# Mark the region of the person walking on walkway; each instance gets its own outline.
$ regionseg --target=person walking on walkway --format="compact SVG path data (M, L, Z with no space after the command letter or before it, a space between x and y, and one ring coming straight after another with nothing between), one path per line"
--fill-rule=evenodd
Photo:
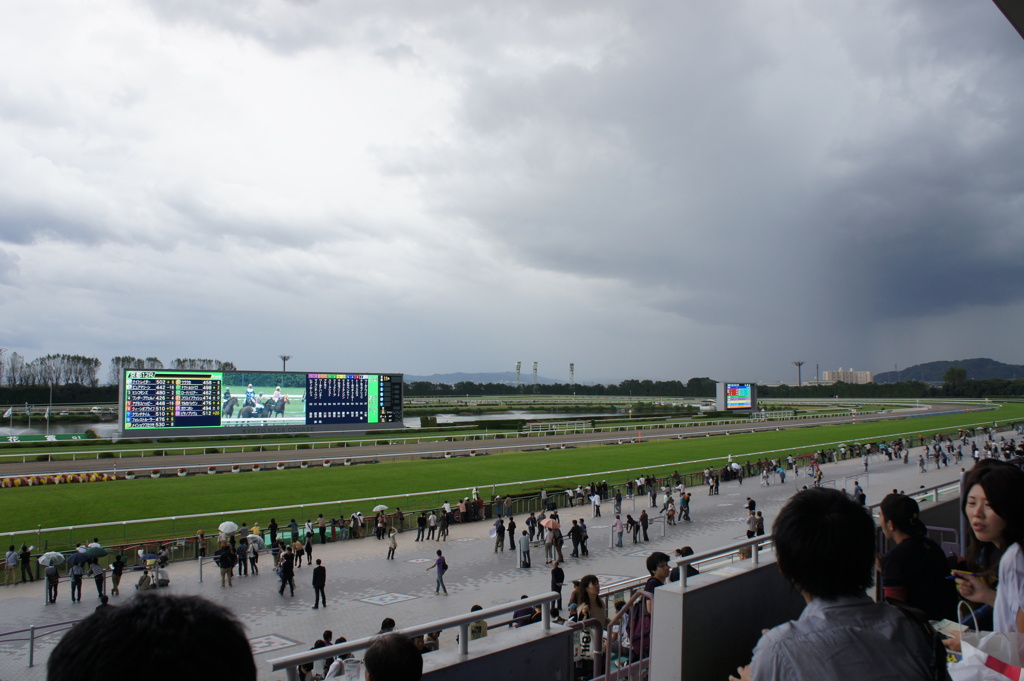
M214 554L214 559L220 570L221 582L221 587L225 589L225 581L228 587L233 587L233 577L236 555L227 542L222 541L220 549Z
M508 515L508 520L506 528L508 538L509 548L511 551L516 549L515 539L517 526L513 517Z
M624 525L619 515L616 515L612 526L617 540L616 546L622 549L623 545L622 537L623 538Z
M572 544L572 551L570 554L571 557L579 557L579 553L581 541L581 531L577 520L572 520L572 526L568 533L569 538Z
M52 564L47 566L44 572L44 576L47 586L47 603L52 604L56 603L58 591L58 586L60 577L58 568Z
M435 594L438 594L442 592L446 595L449 595L443 580L443 576L447 570L448 566L441 550L439 548L436 553L437 554L437 558L433 564L426 569L428 571L432 569L436 569L436 579Z
M81 601L81 593L84 570L81 563L77 563L70 568L71 582L71 598L72 602Z
M436 538L437 524L437 517L433 509L427 519L427 529L428 527L427 538L429 540Z
M495 522L494 526L495 536L494 552L504 551L504 543L506 531L503 520L500 516Z
M396 530L392 528L389 533L388 550L386 559L393 560L397 546Z
M522 530L522 534L520 538L519 547L519 568L531 568L530 555L530 542L527 530Z
M111 595L119 595L119 585L126 565L122 555L117 555L115 560L111 565Z
M559 594L552 605L556 609L560 610L562 605L562 589L565 579L564 571L560 566L559 560L555 560L552 565L550 576L551 576L551 590Z
M318 609L321 599L325 608L327 606L325 593L326 577L326 569L322 564L321 559L316 559L316 566L313 571L312 584L315 594L315 603L312 609Z
M421 512L417 519L417 533L416 538L413 540L417 542L424 540L424 536L426 529L427 520L425 512Z
M295 555L291 548L287 548L282 556L279 568L281 581L279 591L279 595L283 595L285 586L290 586L290 595L294 596L295 583L294 580L294 567Z

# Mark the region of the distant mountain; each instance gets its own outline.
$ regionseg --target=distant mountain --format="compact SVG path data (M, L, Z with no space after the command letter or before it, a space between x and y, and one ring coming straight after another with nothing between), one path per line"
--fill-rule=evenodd
M422 381L454 385L460 382L471 382L480 384L487 383L502 383L514 386L516 382L515 372L468 373L459 372L446 374L436 374L428 376L417 376L406 374L403 381L407 383ZM532 385L533 380L532 371L523 371L520 375L520 385ZM554 384L560 381L544 377L538 376L537 380L538 384Z
M874 379L876 383L893 383L899 381L917 381L936 384L942 383L945 372L951 367L960 367L966 370L968 380L980 380L993 378L1010 379L1024 379L1024 365L1013 365L1000 362L987 358L977 358L949 361L937 361L920 364L897 371L892 371L875 374Z

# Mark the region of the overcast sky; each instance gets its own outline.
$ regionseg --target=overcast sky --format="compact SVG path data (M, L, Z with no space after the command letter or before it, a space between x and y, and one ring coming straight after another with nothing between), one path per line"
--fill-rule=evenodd
M796 381L795 360L804 360L803 377L839 367L880 372L927 361L979 357L1024 364L1024 41L988 0L537 2L106 1L95 2L3 2L0 25L0 345L31 359L51 352L96 356L106 364L115 355L218 358L246 369L275 369L286 352L291 370L432 373L531 370L564 382L574 361L576 382L610 382L628 378Z

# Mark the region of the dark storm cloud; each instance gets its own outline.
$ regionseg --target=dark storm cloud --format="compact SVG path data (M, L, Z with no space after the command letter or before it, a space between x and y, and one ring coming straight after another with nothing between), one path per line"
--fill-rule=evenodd
M965 306L1018 301L1022 294L1002 277L1020 274L1020 252L1010 236L1020 233L1020 147L1020 43L992 8L961 8L947 16L922 3L910 6L888 2L854 25L835 15L796 25L767 26L723 10L679 5L655 15L638 10L626 20L630 36L607 46L593 65L557 63L534 69L489 64L467 67L462 114L473 144L431 151L421 171L430 178L430 199L442 213L467 217L525 261L546 268L627 279L639 286L663 286L663 307L701 320L716 315L702 289L734 310L775 314L789 310L755 302L750 293L766 288L791 291L786 304L855 300L847 309L861 320L898 315L925 316ZM848 88L860 121L829 100ZM940 275L943 265L970 275ZM857 76L866 82L829 82ZM838 261L844 275L831 276Z

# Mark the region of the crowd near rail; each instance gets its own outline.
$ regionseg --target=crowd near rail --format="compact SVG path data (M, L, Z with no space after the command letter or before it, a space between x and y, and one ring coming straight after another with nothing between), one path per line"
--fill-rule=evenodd
M439 507L405 512L381 504L365 516L359 510L345 518L327 518L322 514L303 520L272 516L266 526L223 520L215 530L148 542L104 545L96 537L63 551L34 551L27 544L7 552L5 586L21 567L21 581L40 580L43 603L52 603L66 583L73 599L81 599L84 584L92 580L100 600L119 589L126 573L132 576L123 584L142 592L168 585L162 569L175 560L198 560L201 581L203 565L213 564L221 575L278 565L286 551L311 556L313 544L351 541L392 532L413 531L436 539L452 524L487 521L528 514L534 523L525 522L532 545L553 559L552 544L560 558L563 541L570 540L577 551L579 538L563 535L561 526L545 523L563 508L573 509L611 501L613 514L626 516L629 504L660 506L659 519L665 525L688 520L688 497L694 493L717 494L720 482L746 477L768 481L790 473L812 488L824 486L822 465L851 459L863 461L866 472L874 461L937 468L992 460L1022 462L1024 445L1005 437L997 438L994 429L962 429L915 441L903 438L864 444L844 444L803 455L732 462L683 475L677 471L661 477L637 472L610 485L603 480L521 496L486 495L474 488L463 497ZM475 612L400 630L422 654L438 647L439 632L457 630L458 656L469 656L471 641L486 637L486 631L527 629L532 625L546 637L559 624L572 639L574 677L578 679L648 678L653 630L652 599L655 588L671 581L686 583L712 566L744 560L758 566L762 551L773 550L774 537L752 523L747 540L698 555L680 548L673 557L656 551L646 559L647 576L601 587L591 574L581 577L563 602L561 589ZM371 637L349 642L324 641L316 650L275 659L270 664L293 680L339 672L354 653L371 648L380 639ZM21 633L32 639L64 631L69 622L30 628L2 634L0 640L18 640ZM610 541L637 540L640 530L637 525L612 524ZM956 487L947 484L912 491L910 496L925 500ZM855 487L845 495L864 505ZM911 448L924 447L912 461ZM1024 427L1015 425L1018 436Z

